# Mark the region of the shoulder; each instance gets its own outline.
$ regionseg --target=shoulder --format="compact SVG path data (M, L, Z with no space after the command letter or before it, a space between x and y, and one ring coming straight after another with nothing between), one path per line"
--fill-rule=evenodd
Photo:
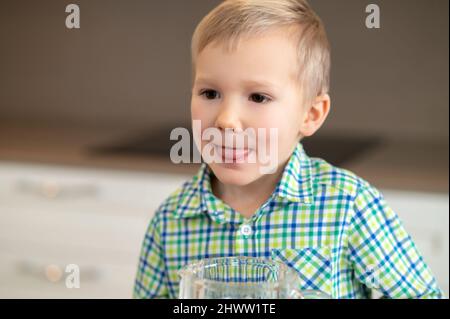
M350 170L335 166L323 159L311 157L312 176L315 184L326 188L330 188L350 196L354 200L363 193L373 193L373 195L379 195L379 191L367 181Z
M399 218L386 202L385 198L378 188L372 185L367 181L349 170L334 166L322 159L318 158L311 158L312 162L314 181L317 189L321 189L322 192L344 195L347 197L350 210L349 219L354 220L366 221L376 216L377 219L382 218L393 221Z

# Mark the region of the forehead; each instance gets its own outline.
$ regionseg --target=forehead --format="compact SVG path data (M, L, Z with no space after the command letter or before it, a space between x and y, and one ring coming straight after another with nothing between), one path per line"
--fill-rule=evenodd
M296 79L297 69L297 48L292 36L284 29L276 29L264 33L260 35L247 36L240 38L233 50L229 50L226 43L217 42L213 42L207 45L198 55L196 61L196 81L203 79L209 79L237 81L244 80L249 81L258 80L281 85Z

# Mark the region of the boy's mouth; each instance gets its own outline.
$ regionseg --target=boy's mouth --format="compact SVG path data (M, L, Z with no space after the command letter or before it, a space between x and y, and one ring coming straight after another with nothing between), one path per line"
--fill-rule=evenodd
M221 158L222 161L226 163L234 163L239 161L241 162L245 161L248 157L248 155L254 150L247 148L233 148L222 146L221 146L214 144L214 146L219 158Z

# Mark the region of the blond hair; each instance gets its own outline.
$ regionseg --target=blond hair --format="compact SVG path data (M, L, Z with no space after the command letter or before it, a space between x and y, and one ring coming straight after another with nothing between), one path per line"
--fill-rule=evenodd
M321 20L305 0L226 0L216 7L203 18L194 31L191 44L192 74L194 81L196 60L197 55L210 43L216 41L224 44L228 50L233 50L240 39L244 36L258 35L275 27L294 27L292 34L296 40L297 54L298 58L296 75L301 88L305 90L304 95L308 103L317 96L328 92L329 88L330 58L330 48L324 26Z

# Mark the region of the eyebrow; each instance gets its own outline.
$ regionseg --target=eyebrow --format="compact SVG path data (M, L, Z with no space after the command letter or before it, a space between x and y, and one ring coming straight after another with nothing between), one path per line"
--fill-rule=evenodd
M279 89L279 86L276 85L268 81L264 80L245 80L241 82L246 86L258 86L273 89ZM201 83L206 84L208 83L213 84L217 83L213 80L208 78L200 78L195 81L197 83Z

